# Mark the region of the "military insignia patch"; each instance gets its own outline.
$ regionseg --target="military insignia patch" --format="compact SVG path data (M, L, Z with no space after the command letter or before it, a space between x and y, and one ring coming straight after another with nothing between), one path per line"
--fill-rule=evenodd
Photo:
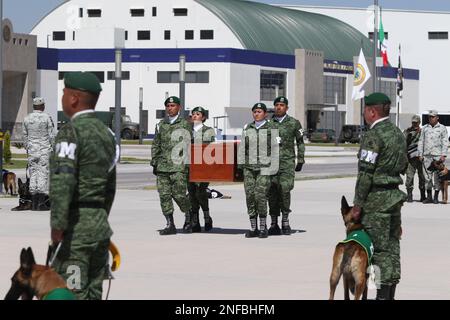
M378 156L378 153L372 151L364 150L365 149L361 150L360 159L362 161L370 163L375 164Z
M68 144L67 142L63 142L56 144L55 148L59 158L67 158L67 157L72 160L75 160L75 152L77 147L76 144L72 143Z

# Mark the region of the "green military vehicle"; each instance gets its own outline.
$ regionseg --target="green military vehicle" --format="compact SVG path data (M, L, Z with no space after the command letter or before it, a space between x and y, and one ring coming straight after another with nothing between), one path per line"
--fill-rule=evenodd
M132 121L130 115L121 115L121 138L126 140L139 139L139 124ZM95 113L98 119L100 120L114 132L115 132L115 113L106 111L96 111ZM58 111L58 131L62 125L63 125L70 120L65 116L63 111Z

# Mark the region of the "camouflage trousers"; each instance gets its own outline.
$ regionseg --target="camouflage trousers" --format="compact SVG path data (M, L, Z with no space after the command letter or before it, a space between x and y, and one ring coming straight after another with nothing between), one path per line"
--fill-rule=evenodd
M291 212L290 208L291 200L291 196L290 192L294 187L295 172L293 171L291 172L279 172L278 174L271 177L271 184L269 192L269 212L271 216L280 216L280 210L284 214L288 214Z
M267 215L268 192L270 187L271 180L271 176L267 175L261 175L259 170L244 169L244 186L246 197L246 201L248 213L249 217L266 217Z
M172 199L176 202L180 209L184 213L188 213L191 207L187 193L187 176L185 172L158 172L157 177L157 188L159 195L161 208L164 215L169 215L173 214L174 210Z
M439 173L438 171L432 171L428 170L433 160L438 160L441 158L438 156L435 157L431 156L425 156L423 162L424 167L425 185L426 190L440 190L440 186Z
M410 159L406 173L406 180L405 185L407 190L412 190L414 186L414 177L417 170L417 172L419 180L419 189L424 189L425 187L425 179L423 169L423 165L421 161L416 157L417 158Z
M380 272L378 281L382 284L392 285L398 283L401 277L400 252L401 215L401 208L404 202L400 202L389 209L384 211L370 212L363 211L362 222L373 243L374 248L374 252L372 260L372 264L379 267Z
M188 184L188 189L190 201L193 213L198 214L200 209L201 208L203 212L209 212L209 203L207 189L209 185L209 183L204 182L200 183L196 183L192 182Z
M29 185L30 193L33 194L41 193L48 194L49 192L49 188L48 184L49 178L49 154L34 154L28 156L28 167L30 179L30 187Z
M110 240L108 239L96 242L82 242L78 240L74 241L70 237L66 237L62 244L61 248L53 264L55 271L61 275L78 300L102 300L103 282L107 277L107 268L109 253L108 251Z

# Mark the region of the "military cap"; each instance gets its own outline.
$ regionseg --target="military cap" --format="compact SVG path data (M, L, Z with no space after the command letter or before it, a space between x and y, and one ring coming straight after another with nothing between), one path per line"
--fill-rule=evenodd
M87 72L67 72L64 77L64 84L66 88L87 92L92 93L98 95L102 90L102 88L99 79L93 73Z
M256 109L261 109L265 112L267 112L267 108L265 104L263 103L257 103L252 107L252 111L254 111Z
M198 112L202 113L203 116L206 116L207 110L200 106L196 106L198 107L193 108L191 113L193 114L194 112Z
M45 102L44 98L40 97L37 97L33 99L33 106L37 106L44 105L45 103Z
M175 96L170 96L172 97L167 98L164 103L165 106L167 106L167 104L171 103L180 104L180 100L179 98Z
M434 110L430 110L428 116L438 116L438 111Z
M280 96L275 99L273 104L276 105L278 103L286 103L284 104L288 105L288 100L287 98L283 96Z
M375 92L364 98L366 107L367 106L380 105L389 104L392 102L391 101L388 96L384 94L379 92Z
M416 122L420 123L421 121L420 116L416 115L413 115L412 120L411 118L411 122Z

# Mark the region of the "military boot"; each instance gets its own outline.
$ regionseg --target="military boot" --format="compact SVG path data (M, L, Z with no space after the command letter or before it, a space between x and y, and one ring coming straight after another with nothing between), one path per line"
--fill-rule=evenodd
M204 211L204 216L205 224L204 228L205 232L206 232L210 231L213 227L213 221L209 213L209 211Z
M439 198L438 200L439 194L439 190L435 190L433 202L435 204L439 204Z
M251 238L258 237L259 233L257 226L257 216L253 217L250 217L251 228L250 230L246 232L245 237L247 238Z
M427 197L423 202L424 204L428 204L433 203L432 194L432 190L427 190Z
M160 235L167 235L176 234L177 232L176 228L174 224L173 214L171 214L165 216L167 223L166 227L162 230L160 230Z
M201 226L199 220L199 214L197 211L196 213L192 213L192 231L193 233L197 233L201 232Z
M381 284L381 288L377 290L376 300L390 300L391 298L391 285L387 285Z
M185 222L183 226L183 232L186 233L191 233L193 232L192 227L192 215L191 211L187 211L189 212L185 213Z
M38 196L38 204L39 202L38 209L36 210L41 211L49 211L50 209L50 203L48 195L41 193L39 193Z
M390 294L390 300L395 300L395 294L396 288L396 284L392 284L394 285L391 285Z
M278 224L278 216L272 215L271 216L271 225L268 231L268 234L271 235L281 235L281 230Z
M421 193L420 202L422 202L426 199L425 190L423 187L421 190L420 188L420 195Z
M32 194L31 197L32 205L31 210L34 211L39 211L39 201L40 199L39 194Z
M283 213L282 216L282 234L285 235L291 235L291 228L289 224L289 215Z
M413 196L412 191L413 191L412 189L408 189L407 192L407 202L409 203L413 202Z
M266 217L260 217L260 230L258 236L260 238L266 238L268 237L268 233L266 221Z

